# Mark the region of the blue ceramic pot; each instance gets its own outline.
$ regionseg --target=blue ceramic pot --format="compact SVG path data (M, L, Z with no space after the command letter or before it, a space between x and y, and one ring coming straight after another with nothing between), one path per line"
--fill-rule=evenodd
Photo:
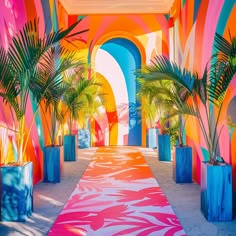
M61 147L59 146L46 146L48 147L44 147L44 182L60 183L60 178L61 160Z
M65 135L64 138L64 161L76 161L76 148L77 150L76 143L76 135Z
M168 134L158 134L158 153L159 161L171 161L171 157L170 142L170 135Z
M177 146L174 148L173 163L173 179L174 179L176 183L192 183L192 147L186 146Z
M79 129L78 132L78 147L82 149L85 148L89 148L90 146L90 130L88 129Z
M33 167L32 162L27 162L21 166L2 166L0 169L1 186L0 192L1 190L1 197L0 201L1 209L0 221L12 221L21 222L26 220L32 214L33 208L33 180L32 175Z
M157 141L158 129L154 128L149 128L148 131L148 138L147 136L148 143L148 147L151 148L157 148Z
M201 210L203 214L207 220L212 222L217 221L232 221L232 165L210 165L206 162L202 162L201 165Z

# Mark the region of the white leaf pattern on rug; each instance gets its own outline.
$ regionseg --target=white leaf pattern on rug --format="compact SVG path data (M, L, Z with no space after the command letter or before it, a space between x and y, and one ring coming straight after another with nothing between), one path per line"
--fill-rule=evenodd
M47 235L54 236L62 235L67 236L71 235L102 236L148 236L162 236L179 236L186 235L178 219L153 175L144 158L140 152L132 152L120 151L118 147L106 147L98 149L85 172L65 206Z

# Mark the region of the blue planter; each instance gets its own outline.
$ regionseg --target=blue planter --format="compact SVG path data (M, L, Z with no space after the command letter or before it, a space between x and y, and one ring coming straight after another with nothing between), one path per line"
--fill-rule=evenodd
M159 161L171 161L171 157L170 144L170 135L168 134L158 134L158 153Z
M90 133L89 129L79 129L78 132L78 147L82 149L85 148L89 148L90 146Z
M236 192L233 192L233 215L236 216Z
M210 165L202 161L201 166L201 210L203 214L207 220L212 222L217 221L232 221L232 166L228 165L220 165L216 166Z
M154 128L149 128L148 131L148 138L147 136L148 143L148 147L151 148L157 148L157 141L158 129Z
M44 182L60 183L60 175L61 157L61 150L60 152L61 147L59 146L47 146L49 147L44 147L44 151L43 149L44 155Z
M76 143L76 135L68 135L64 136L64 161L76 161L76 148L77 150Z
M192 183L192 148L187 146L181 147L176 145L175 150L173 157L173 179L174 179L176 183Z
M32 214L33 208L33 183L32 172L33 168L32 162L28 162L21 166L4 166L0 168L1 188L1 210L0 208L1 217L0 221L12 221L21 222L26 220Z

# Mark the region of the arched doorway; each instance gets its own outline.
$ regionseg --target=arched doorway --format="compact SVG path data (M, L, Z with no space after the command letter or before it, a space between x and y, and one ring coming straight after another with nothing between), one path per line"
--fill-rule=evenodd
M97 135L98 139L95 145L142 145L142 128L140 114L138 110L139 104L136 98L137 86L135 72L141 65L141 56L139 50L134 43L125 38L117 37L108 40L101 45L96 52L94 60L95 66L95 71L101 75L102 75L109 85L110 91L106 91L113 96L114 104L112 104L113 109L107 110L104 113L104 118L97 123L97 127L101 135Z

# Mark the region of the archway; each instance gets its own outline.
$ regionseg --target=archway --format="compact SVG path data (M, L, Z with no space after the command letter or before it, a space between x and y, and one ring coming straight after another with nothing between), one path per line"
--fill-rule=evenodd
M112 93L115 100L115 105L112 110L106 111L104 114L104 121L109 121L106 128L100 119L100 127L103 127L103 135L99 136L106 138L103 140L97 140L96 145L142 145L142 126L140 114L138 110L139 104L136 98L137 86L135 72L141 65L141 57L140 52L136 45L127 38L118 37L109 39L102 44L97 50L94 58L95 70L97 72L103 76L109 84L110 89L109 94ZM110 121L118 122L115 124L111 124ZM113 131L119 134L117 135L113 135ZM115 141L110 137L116 137ZM116 130L112 129L116 126Z

